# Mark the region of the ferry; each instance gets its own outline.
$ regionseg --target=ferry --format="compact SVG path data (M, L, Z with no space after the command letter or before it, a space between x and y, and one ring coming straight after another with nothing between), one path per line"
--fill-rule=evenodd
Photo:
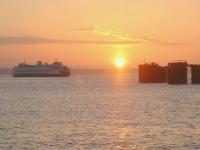
M39 61L34 65L29 65L24 62L23 63L19 63L18 66L15 66L12 71L13 78L14 77L66 77L70 76L70 69L61 62L55 61L54 63L50 64L41 62L43 61Z

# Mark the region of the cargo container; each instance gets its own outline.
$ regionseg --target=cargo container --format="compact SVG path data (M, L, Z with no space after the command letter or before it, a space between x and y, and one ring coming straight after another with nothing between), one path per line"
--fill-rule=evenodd
M166 82L166 67L159 66L158 64L154 63L148 64L147 63L139 65L139 82L142 83L162 83Z
M187 62L175 62L173 63L169 63L167 67L167 82L170 84L187 84Z
M190 65L191 69L191 72L192 76L191 74L192 78L191 76L192 84L200 84L200 65Z

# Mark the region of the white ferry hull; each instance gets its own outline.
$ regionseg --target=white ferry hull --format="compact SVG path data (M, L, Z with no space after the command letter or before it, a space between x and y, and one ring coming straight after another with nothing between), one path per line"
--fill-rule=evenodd
M13 77L66 77L70 76L70 69L66 66L65 66L60 62L55 62L52 64L46 64L48 63L43 64L40 60L36 65L28 65L25 63L21 63L17 66L13 68L13 74L12 72Z
M13 74L13 77L69 77L70 75L70 73L66 74L25 74L21 73L23 74Z

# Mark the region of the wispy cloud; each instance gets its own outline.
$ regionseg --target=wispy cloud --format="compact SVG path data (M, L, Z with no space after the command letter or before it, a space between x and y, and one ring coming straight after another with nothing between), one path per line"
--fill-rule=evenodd
M24 36L20 37L0 37L0 45L25 45L42 44L84 44L101 45L125 45L140 44L141 42L142 41L132 40L69 40L57 39L45 38L37 37Z
M113 39L118 40L126 41L126 40L130 41L135 40L140 41L140 43L149 43L154 45L169 46L173 46L182 45L182 43L173 42L166 40L156 39L158 38L146 37L144 36L131 34L119 32L113 30L105 29L104 27L100 27L99 26L95 27L81 27L72 29L75 31L83 32L91 32L98 35L106 37L109 37Z
M0 37L0 44L2 45L6 45L21 44L36 44L51 43L62 43L65 41L63 40L56 39L44 38L38 37L26 36L22 36L16 37L18 36L12 37L14 36L11 36L7 37Z
M116 40L116 39L119 40L133 40L133 36L132 35L119 32L112 30L104 29L104 27L96 26L94 27L78 27L72 28L73 31L84 32L93 32L91 33L106 37L110 37Z
M141 39L148 42L163 46L175 46L182 45L182 43L177 43L179 42L175 43L177 42L172 42L163 40L155 39L157 38L152 38L141 36L140 37Z
M76 27L72 29L73 31L84 32L89 32L94 34L99 35L101 40L95 39L87 40L77 39L79 40L69 39L59 39L30 36L15 36L17 37L12 36L4 37L0 37L0 45L24 45L43 44L79 44L98 45L128 45L143 44L147 44L163 46L174 46L181 45L181 43L178 43L169 41L161 40L156 38L152 38L139 35L130 34L119 32L112 30L105 29L102 27Z

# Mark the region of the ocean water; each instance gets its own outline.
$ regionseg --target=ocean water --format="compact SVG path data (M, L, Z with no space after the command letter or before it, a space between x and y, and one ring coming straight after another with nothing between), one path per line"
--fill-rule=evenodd
M84 149L89 150L160 150L200 150L200 85L179 85L157 84L140 84L138 83L136 74L115 74L111 75L74 76L67 78L22 78L0 77L0 150L43 150L80 150Z

